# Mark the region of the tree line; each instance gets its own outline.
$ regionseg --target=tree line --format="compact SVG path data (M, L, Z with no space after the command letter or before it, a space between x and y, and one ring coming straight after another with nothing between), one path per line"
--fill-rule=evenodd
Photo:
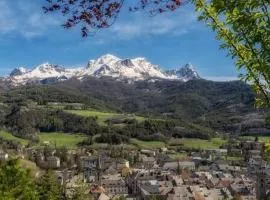
M178 121L171 119L146 119L142 121L138 121L135 119L115 119L107 120L105 126L98 123L98 117L87 117L81 116L58 109L43 109L33 108L17 105L19 104L12 104L5 112L2 116L1 123L2 127L10 131L13 135L36 142L38 141L38 134L41 132L61 132L79 134L77 133L88 135L88 139L80 143L80 145L91 145L94 141L92 137L98 134L100 135L95 138L95 142L113 144L128 143L130 138L136 138L147 141L154 140L165 141L172 137L185 137L207 139L214 135L214 132L209 129L204 128L200 126L190 125L185 124L183 128ZM117 123L121 121L121 125Z
M36 180L31 170L20 167L19 160L10 160L0 164L0 195L1 199L15 200L19 199L24 200L69 200L88 200L93 199L91 195L85 193L87 189L82 184L78 184L78 186L73 189L70 195L67 195L66 190L65 184L61 184L56 175L53 171L47 171L38 178Z
M3 120L3 125L15 135L19 137L32 140L36 140L39 132L57 132L78 133L82 133L88 135L95 135L101 132L101 128L97 122L97 118L93 117L84 117L68 113L61 110L30 109L22 107L18 105L11 105L10 109L7 112Z

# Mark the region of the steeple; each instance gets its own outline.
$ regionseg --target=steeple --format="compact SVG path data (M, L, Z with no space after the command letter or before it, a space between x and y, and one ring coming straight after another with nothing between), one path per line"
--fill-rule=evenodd
M259 169L257 172L256 190L256 195L257 199L266 199L266 190L265 175L264 169Z
M100 154L97 159L96 169L97 175L97 179L96 179L99 185L100 183L101 185L101 179L102 167Z

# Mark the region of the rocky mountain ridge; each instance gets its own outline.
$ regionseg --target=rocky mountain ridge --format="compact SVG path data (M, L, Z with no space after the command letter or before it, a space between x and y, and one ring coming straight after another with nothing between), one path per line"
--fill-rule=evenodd
M85 68L66 68L60 65L54 65L49 63L45 63L38 66L31 70L29 70L23 67L15 68L5 80L9 82L14 86L24 85L34 83L47 83L53 81L57 82L69 79L73 77L80 79L82 79L87 76L101 77L106 76L111 77L122 80L127 79L133 81L153 79L158 79L179 80L184 82L195 79L200 79L200 77L194 68L190 63L181 68L177 69L164 71L157 65L153 64L144 58L139 58L129 59L131 58L122 59L110 54L107 54L102 56L95 60L90 60Z

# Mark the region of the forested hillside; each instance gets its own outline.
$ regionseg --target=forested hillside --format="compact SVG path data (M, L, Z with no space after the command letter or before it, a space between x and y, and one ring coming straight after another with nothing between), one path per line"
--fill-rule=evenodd
M33 115L34 120L26 119L26 121L39 121L31 125L40 131L48 131L81 132L93 135L100 132L101 129L106 135L108 131L98 128L98 130L73 130L73 127L68 126L68 123L82 122L85 118L71 117L74 115L66 113L60 110L76 109L78 108L64 107L57 112L55 111L58 109L46 110L48 103L54 102L59 104L70 103L75 103L83 105L78 109L106 111L118 113L136 114L150 120L158 119L160 123L163 120L172 122L168 129L152 127L161 127L157 125L150 126L142 122L138 123L135 119L124 121L125 126L120 128L115 128L118 135L119 134L150 139L149 135L155 134L161 131L163 135L168 136L174 135L178 136L206 138L216 133L249 134L270 134L269 127L264 121L264 116L267 111L254 109L254 95L250 87L242 82L238 81L228 82L219 82L207 81L202 79L185 82L179 81L160 80L138 81L131 83L124 81L117 81L109 77L98 78L90 77L83 80L73 79L54 84L40 85L30 85L7 90L1 94L1 100L8 110L3 120L9 123L4 125L12 128L14 130L15 124L8 124L13 121L9 119L12 105L19 105L25 109L19 116L23 118L24 112L28 118ZM14 132L22 131L22 127ZM116 118L110 122L116 123ZM54 121L48 116L53 116ZM18 124L18 119L13 122ZM131 133L129 130L136 130Z

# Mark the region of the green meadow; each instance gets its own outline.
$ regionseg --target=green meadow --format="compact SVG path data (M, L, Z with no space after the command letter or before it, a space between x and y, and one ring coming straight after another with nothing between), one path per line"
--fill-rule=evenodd
M1 137L6 140L12 141L16 141L24 145L28 144L29 141L25 139L21 139L21 138L15 136L8 132L7 131L1 130L0 133L0 137Z
M165 144L164 142L160 141L144 141L133 138L133 139L130 140L130 143L138 147L139 148L146 148L150 149L161 148L167 146L168 148L173 147L182 146L188 148L208 149L220 148L219 147L223 144L227 141L220 138L212 138L211 140L207 140L192 138L175 138L170 140Z
M261 142L270 142L270 136L258 136L258 140ZM240 139L245 139L254 141L256 137L254 136L241 136Z
M191 138L175 138L170 140L166 143L161 141L143 141L138 139L132 138L130 140L130 144L126 144L126 147L130 148L134 148L134 147L138 148L155 149L165 147L173 147L182 146L188 148L210 149L214 148L218 148L227 141L220 138L213 138L210 140L206 140ZM76 148L78 144L87 138L87 136L82 134L74 134L58 132L48 133L43 132L39 134L39 140L40 140L38 145L43 145L49 143L49 145L53 146L55 145L59 147L64 146L68 148ZM28 144L29 140L19 138L6 131L1 130L0 133L0 137L2 137L6 140L11 140L19 142L24 145ZM107 146L107 144L101 144L95 143L91 146L94 148L99 148ZM260 141L269 141L270 137L260 137ZM254 138L249 138L252 139Z
M81 142L85 139L87 138L87 136L79 134L71 134L58 132L54 132L52 133L40 133L39 135L40 143L41 145L46 143L49 142L49 144L54 146L55 144L57 147L61 147L64 146L68 148L76 148L77 144Z
M85 110L65 110L65 112L66 112L82 116L87 117L97 117L97 121L98 121L100 125L105 125L106 120L113 119L135 119L138 121L142 121L146 119L143 117L133 115L129 114L122 114L118 113L104 112L99 111Z
M183 146L187 148L192 148L207 149L211 149L218 148L223 144L227 141L220 138L213 138L209 140L206 140L194 138L180 138L178 139L172 139L168 141L169 146Z
M165 147L165 143L160 141L144 141L133 138L131 140L130 138L130 143L139 148L141 148L152 149Z

